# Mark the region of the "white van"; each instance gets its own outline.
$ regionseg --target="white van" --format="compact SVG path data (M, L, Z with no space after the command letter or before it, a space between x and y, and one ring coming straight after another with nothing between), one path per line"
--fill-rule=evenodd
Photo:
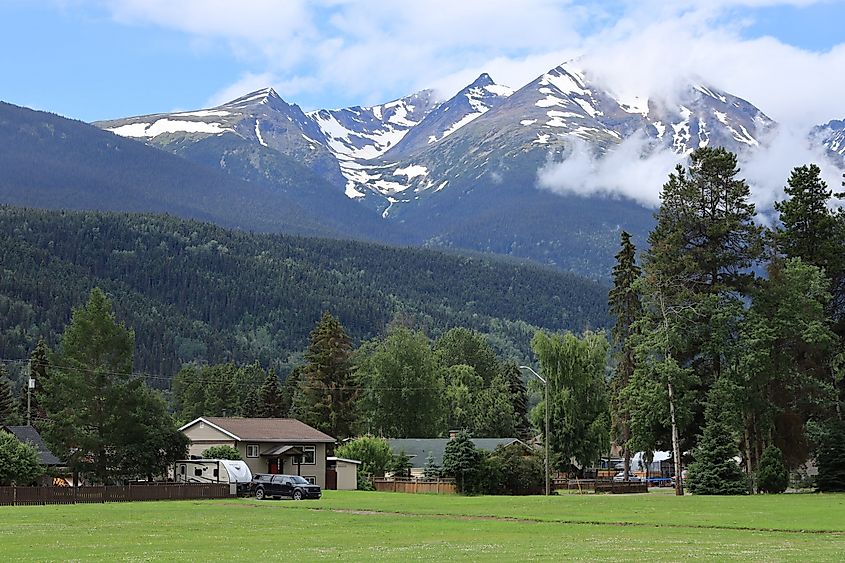
M178 483L214 483L229 484L234 486L238 495L243 495L247 493L252 479L251 471L245 462L240 460L210 459L177 460L174 465L174 481Z

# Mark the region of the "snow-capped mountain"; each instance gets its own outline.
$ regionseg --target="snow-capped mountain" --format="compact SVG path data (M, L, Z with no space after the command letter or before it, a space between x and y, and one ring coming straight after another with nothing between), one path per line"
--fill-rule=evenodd
M243 179L271 184L341 226L366 225L363 231L371 238L503 253L526 257L563 268L598 276L606 275L616 247L619 228L643 237L652 224L652 211L630 200L557 195L537 188L538 171L550 163L567 159L578 147L599 158L627 141L636 143L641 155L664 150L684 155L701 146L723 146L735 152L752 151L765 144L776 124L751 103L700 81L661 97L615 92L570 61L546 72L515 92L496 83L485 73L446 101L438 101L430 89L376 106L304 112L268 87L214 108L101 122L97 126L226 171ZM831 152L845 157L845 122L834 120L816 132Z
M643 150L670 150L683 155L701 146L716 145L739 151L757 147L775 123L753 105L739 98L702 84L691 85L671 102L636 96L618 96L589 81L586 74L569 63L551 70L510 95L491 96L485 110L465 115L473 117L448 135L438 137L427 129L418 134L416 128L376 163L361 164L353 190L369 196L380 195L387 201L379 206L389 214L401 213L402 204L414 202L445 189L470 190L504 178L514 169L526 164L535 168L545 158L564 159L576 143L585 143L598 157L636 134L644 140ZM452 105L451 100L432 111L418 127L422 127ZM480 87L471 85L466 92L478 91ZM490 79L484 75L479 80Z
M833 120L825 124L815 127L811 134L811 138L826 148L828 153L832 158L841 160L845 166L845 120Z
M338 157L356 160L365 160L377 158L393 147L433 109L437 104L433 90L423 90L412 95L376 106L366 107L357 106L349 108L309 112L308 116L315 121L322 132L323 141Z
M488 74L483 73L472 83L460 91L452 98L440 104L426 115L424 119L408 132L401 141L385 154L385 158L395 160L440 141L503 102L514 91L508 87L496 84Z

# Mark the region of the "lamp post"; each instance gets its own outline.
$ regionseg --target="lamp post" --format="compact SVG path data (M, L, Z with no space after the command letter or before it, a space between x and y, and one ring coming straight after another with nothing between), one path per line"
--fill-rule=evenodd
M551 494L550 464L549 459L549 443L550 437L549 430L550 426L549 421L549 388L548 381L538 374L534 369L529 366L519 366L519 370L527 370L540 380L544 384L545 394L545 432L544 436L545 456L545 495L548 496Z

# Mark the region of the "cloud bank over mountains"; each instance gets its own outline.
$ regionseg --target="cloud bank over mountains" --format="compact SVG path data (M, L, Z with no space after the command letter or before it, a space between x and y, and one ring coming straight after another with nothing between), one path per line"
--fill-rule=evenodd
M497 82L518 88L551 67L583 54L585 67L615 90L664 94L690 76L701 76L719 88L751 100L778 122L808 127L843 113L840 93L845 90L845 41L824 52L802 49L772 37L748 35L757 10L781 6L805 7L822 3L815 0L691 0L668 3L654 0L601 3L560 0L461 0L435 0L419 3L378 0L287 0L247 0L235 3L218 0L116 0L102 4L113 19L126 25L158 26L194 36L198 50L208 43L224 44L246 64L241 77L218 93L210 93L210 105L263 86L273 85L284 97L307 103L318 93L336 96L340 105L377 103L412 90L433 87L451 95L480 72L489 72ZM814 103L801 103L811 94Z

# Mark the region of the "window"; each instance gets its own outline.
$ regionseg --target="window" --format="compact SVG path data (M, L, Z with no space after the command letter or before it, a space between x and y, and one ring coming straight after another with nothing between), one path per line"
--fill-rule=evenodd
M249 444L246 448L246 454L248 458L255 458L259 457L259 446L256 444Z
M214 477L218 477L219 476L218 469L215 468L213 471L213 475Z
M307 465L316 464L316 446L302 446L303 455L301 457L301 463Z
M180 464L180 473L183 475L187 474L186 473L186 465L182 464L181 466Z
M196 467L194 470L194 475L197 476L202 476L203 472L203 468L199 467Z
M310 484L316 484L316 477L314 476L303 476L304 479Z

